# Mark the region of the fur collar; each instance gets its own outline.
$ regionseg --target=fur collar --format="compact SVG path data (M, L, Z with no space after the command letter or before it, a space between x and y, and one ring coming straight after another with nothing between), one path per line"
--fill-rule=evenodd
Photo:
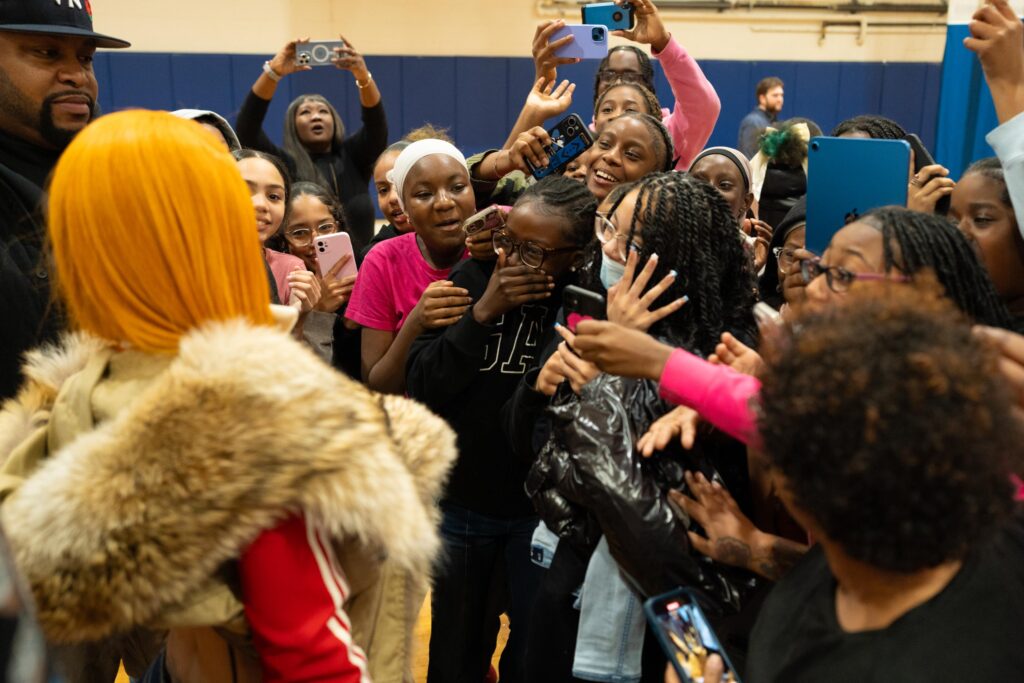
M313 353L281 331L233 322L206 326L182 340L178 357L116 418L83 435L47 459L2 507L2 519L18 564L32 588L45 632L54 641L93 640L143 624L186 599L213 576L221 564L236 557L263 530L298 510L330 531L339 540L350 539L385 554L402 567L426 573L439 547L435 503L456 454L454 435L445 423L413 400L381 396L327 368ZM60 348L33 356L26 386L19 398L6 404L0 425L11 427L20 419L39 424L69 371L103 348L96 342L77 335Z

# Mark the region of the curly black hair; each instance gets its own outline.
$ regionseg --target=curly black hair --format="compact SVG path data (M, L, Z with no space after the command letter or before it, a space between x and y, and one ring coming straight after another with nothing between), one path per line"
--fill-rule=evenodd
M593 115L595 119L598 117L599 110L604 100L613 89L620 87L627 87L632 89L638 93L648 109L647 113L660 119L661 109L661 105L653 91L642 84L616 80L605 89L600 96L595 99L595 103Z
M651 283L658 282L672 270L677 272L676 280L651 307L661 307L685 295L690 301L679 311L657 323L650 330L651 334L704 356L711 355L723 331L729 331L747 343L755 343L756 331L751 309L755 302L754 279L750 260L743 246L740 229L728 205L717 190L706 183L684 174L669 172L649 175L636 183L639 193L628 234L630 242L634 235L641 235L643 243L638 255L641 268L654 253L658 254L658 262ZM594 259L583 276L584 286L598 287L600 259Z
M563 217L569 229L566 235L567 241L578 246L582 249L595 239L594 222L598 202L583 183L558 175L550 175L528 187L516 201L515 206L533 203L546 214Z
M873 139L888 139L897 140L904 139L907 133L900 124L893 120L885 117L874 115L860 115L845 120L836 126L831 133L832 138L854 132L860 132L866 134Z
M855 559L884 570L909 573L962 558L1012 512L1011 472L1020 472L1020 424L1013 415L1011 398L998 373L996 356L971 334L970 322L932 287L888 284L852 291L842 305L804 312L770 345L759 403L758 428L769 462L780 475L796 509L811 517L824 535Z
M594 102L596 110L597 99L604 93L600 88L601 82L600 73L608 68L612 54L621 51L631 51L636 57L640 67L640 75L644 86L653 93L656 93L654 78L654 69L650 58L646 53L635 46L623 45L612 48L599 64L595 75L594 88Z
M1002 190L1000 194L1000 199L1005 206L1012 209L1013 207L1010 195L1006 183L1003 166L997 157L988 157L977 161L972 164L964 171L963 176L971 174L978 174L998 183Z
M899 207L884 207L870 212L858 219L882 232L885 272L895 268L912 277L922 271L933 275L958 308L978 323L1013 330L1013 319L998 294L976 252L962 232L942 217L918 212Z

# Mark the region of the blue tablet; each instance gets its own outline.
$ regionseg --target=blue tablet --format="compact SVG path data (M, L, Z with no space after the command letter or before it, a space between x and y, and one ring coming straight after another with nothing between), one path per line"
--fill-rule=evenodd
M818 255L822 254L838 230L874 208L892 205L906 206L910 163L910 145L903 140L852 139L825 137L815 137L810 141L808 150L807 211L806 237L807 249Z

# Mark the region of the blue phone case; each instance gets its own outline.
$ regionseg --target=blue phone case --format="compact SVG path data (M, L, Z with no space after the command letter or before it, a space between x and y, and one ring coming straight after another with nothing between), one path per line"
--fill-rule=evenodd
M694 683L695 679L688 666L693 656L700 662L711 654L719 654L726 667L721 681L729 683L740 683L736 671L699 605L696 593L688 589L680 588L672 592L651 598L644 603L644 611L649 624L665 654L683 683Z
M610 30L630 30L634 24L635 9L631 5L621 6L613 2L600 2L585 5L581 7L582 23L592 25L597 24L606 26Z
M806 241L808 250L820 256L838 230L874 208L892 205L906 206L910 159L910 145L904 140L848 139L825 137L816 137L810 141L808 150L807 211Z
M554 53L559 57L585 59L603 59L608 53L608 28L602 25L583 24L581 25L567 25L555 32L549 40L553 42L571 34L575 38L571 42Z

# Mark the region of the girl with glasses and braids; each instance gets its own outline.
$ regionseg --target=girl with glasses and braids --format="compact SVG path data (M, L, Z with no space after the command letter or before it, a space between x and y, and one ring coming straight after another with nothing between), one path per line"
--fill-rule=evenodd
M516 459L502 430L501 412L523 377L537 366L539 353L555 335L553 326L564 286L574 282L582 251L592 239L596 201L581 183L560 177L547 177L525 191L507 217L505 228L495 232L493 242L498 255L497 261L465 260L449 275L453 286L465 289L474 304L456 324L420 335L413 344L408 357L406 386L409 394L446 419L457 433L460 454L442 502L446 560L438 567L432 597L432 625L428 679L482 681L494 647L493 636L487 643L482 632L497 624L498 615L488 605L502 606L497 594L507 592L511 634L500 664L501 681L534 681L525 674L527 625L540 572L530 561L530 539L538 521L524 490L527 465Z
M685 170L710 137L721 110L721 103L714 88L702 72L699 65L666 29L653 0L632 0L637 23L632 30L612 31L612 35L650 46L653 55L661 64L675 99L674 110L660 109L650 113L662 119L671 136L678 157L675 168ZM648 54L634 45L613 47L599 64L594 83L595 111L599 98L615 82L638 84L652 93L656 92L653 65ZM566 39L549 42L550 36L566 24L560 20L540 25L535 33L533 52L537 78L552 82L557 78L557 66L574 61L556 58L554 51L568 43Z

